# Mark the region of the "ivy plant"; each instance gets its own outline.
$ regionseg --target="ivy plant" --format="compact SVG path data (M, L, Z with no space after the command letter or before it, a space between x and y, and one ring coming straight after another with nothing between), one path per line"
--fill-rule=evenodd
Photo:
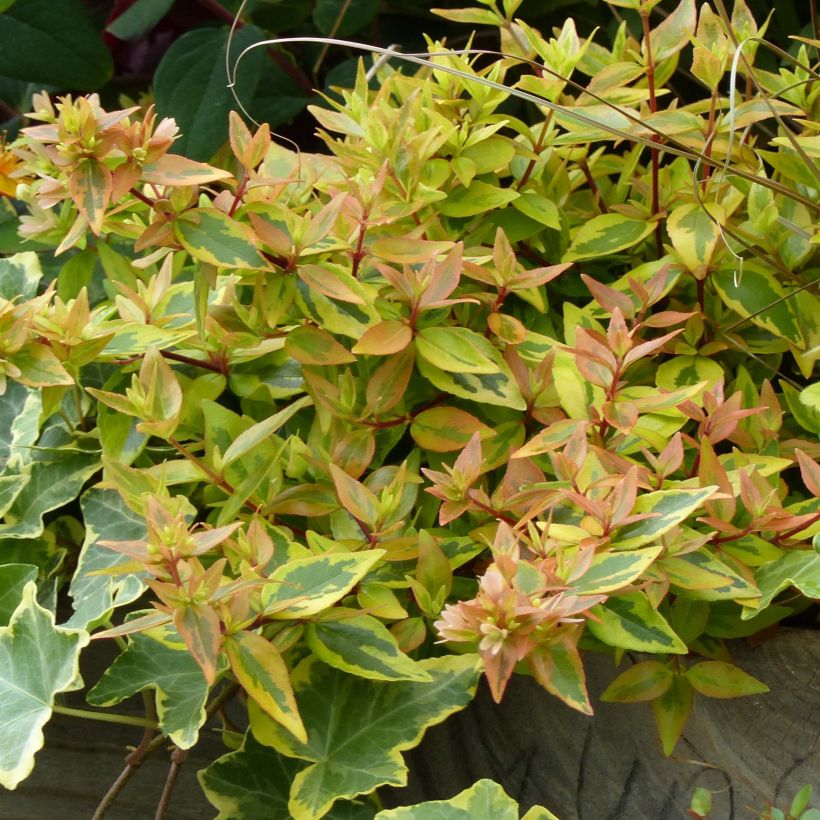
M603 700L650 703L665 754L674 749L697 697L760 696L767 687L732 662L730 640L767 633L820 598L820 410L814 372L819 340L816 40L804 39L774 73L754 65L764 29L740 0L732 12L684 0L656 26L650 0L617 0L639 16L640 32L621 24L612 40L580 37L572 20L545 34L518 18L516 0L441 13L455 21L497 26L500 53L457 52L438 41L409 69L392 57L313 111L326 152L294 151L231 112L228 145L182 155L177 124L147 105L110 110L95 96L36 96L28 124L7 148L16 195L25 206L18 231L33 247L0 260L0 607L4 681L2 785L13 789L29 774L52 712L129 722L158 733L137 755L175 744L171 778L204 725L234 697L247 706L244 725L224 724L229 751L199 775L220 817L259 817L260 800L295 818L375 816L378 788L407 782L401 753L472 698L481 674L498 702L514 672L527 674L572 709L592 714L583 665L588 651L633 661L613 678ZM90 641L116 641L121 654L87 692L89 706L109 708L141 690L155 690L156 710L144 718L67 707L61 693L79 688L78 657ZM503 794L481 784L454 804L462 814L484 800L509 813ZM678 97L672 90L679 71L691 72L706 94ZM426 816L437 809L415 808L381 816Z

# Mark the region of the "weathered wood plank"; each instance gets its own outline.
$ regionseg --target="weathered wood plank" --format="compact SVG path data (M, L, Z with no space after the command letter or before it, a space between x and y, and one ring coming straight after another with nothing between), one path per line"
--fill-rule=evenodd
M384 801L394 805L449 797L481 777L493 778L526 807L541 802L564 820L683 820L694 787L723 790L713 798L714 817L729 820L752 818L749 806L761 809L770 798L786 804L805 782L820 787L820 631L782 630L777 638L754 649L739 643L733 652L737 664L769 685L769 695L728 700L698 698L684 737L670 760L662 756L648 705L600 704L598 696L618 672L609 658L588 656L589 686L597 712L591 719L569 710L528 679L516 678L502 705L493 705L485 686L472 707L429 731L420 747L408 753L412 774L407 788L384 790Z

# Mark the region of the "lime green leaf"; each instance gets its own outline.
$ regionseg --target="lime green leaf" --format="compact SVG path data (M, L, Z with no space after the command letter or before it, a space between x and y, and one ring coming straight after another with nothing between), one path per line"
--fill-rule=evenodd
M708 697L719 698L731 698L764 693L769 691L769 687L737 667L733 665L719 661L703 661L688 668L685 673L687 678L695 690Z
M66 371L52 350L48 347L39 343L33 343L26 346L10 357L14 365L21 371L16 380L30 387L45 387L67 385L72 385L75 381Z
M643 661L632 666L617 677L606 689L601 696L601 700L605 702L615 702L632 703L652 700L664 694L671 685L674 677L672 670L669 666L657 661Z
M791 586L797 587L807 598L820 598L820 554L812 550L797 550L788 553L777 560L760 567L755 574L755 579L760 591L759 610L767 607L778 593ZM751 618L757 612L753 610L746 614Z
M446 216L453 217L464 217L473 216L497 209L518 198L519 193L508 188L501 188L475 179L468 188L460 187L448 194L447 199L437 204L439 211Z
M609 552L596 555L587 571L571 587L573 594L594 594L614 591L635 581L649 567L662 551L660 546L626 552Z
M256 236L246 224L238 222L215 208L199 208L188 212L174 223L175 234L183 246L194 258L218 267L237 268L264 268L266 264L256 249Z
M690 714L693 701L693 690L689 681L683 674L675 675L669 688L658 698L652 701L653 712L661 740L664 754L668 756L672 754Z
M561 221L560 212L556 203L546 197L531 191L526 191L517 199L513 201L512 206L520 212L547 227L557 231L561 231Z
M497 372L485 374L446 372L420 357L417 363L419 372L438 389L455 396L477 402L507 407L518 410L525 410L526 404L516 382L506 365L498 362Z
M684 555L668 557L659 562L659 566L666 572L671 583L676 586L687 590L687 595L701 600L718 600L728 598L743 598L756 597L759 591L742 577L704 548Z
M805 346L802 330L789 300L780 301L787 293L773 273L753 261L747 261L744 266L742 275L735 285L735 272L731 270L715 271L709 278L725 305L742 317L749 317L751 322L775 335L786 340L800 348Z
M284 349L287 354L303 364L320 366L344 364L356 361L356 357L338 342L334 338L331 334L320 328L308 325L300 327L289 333Z
M641 514L652 513L651 517L619 529L614 545L618 549L632 549L654 541L674 527L683 522L714 494L717 488L712 486L698 489L675 489L658 491L639 496L631 514Z
M248 730L240 748L219 758L197 775L207 798L220 812L215 820L259 820L263 818L285 818L290 816L288 805L290 788L296 774L310 764L303 761L281 755L268 746L260 744ZM325 820L372 820L374 809L367 803L340 802L325 816Z
M707 382L707 389L711 389L718 380L724 377L724 371L720 364L712 359L702 356L695 356L681 355L673 358L661 364L658 368L656 374L656 383L658 387L671 391L686 386Z
M519 816L518 804L504 790L500 785L489 779L483 779L449 800L429 801L410 806L380 811L374 820L469 820L518 820ZM542 818L555 817L541 807L533 807L547 813Z
M38 567L28 564L9 563L0 566L0 627L7 626L12 615L21 601L25 585L30 581L36 580L38 573Z
M439 369L455 373L492 374L498 372L498 367L492 359L493 353L493 346L487 339L466 328L456 327L431 327L421 330L416 337L416 347L418 354Z
M42 271L38 255L32 251L26 251L4 258L0 258L0 297L10 300L16 299L23 300L31 299L36 295L39 282L42 276Z
M83 628L107 614L112 608L124 605L137 599L145 589L142 573L132 573L113 576L107 571L128 561L128 557L119 552L100 546L99 542L107 540L142 540L146 534L145 520L128 508L119 493L113 490L90 488L79 500L85 526L85 538L78 560L78 565L70 584L69 593L73 600L74 613L67 623L69 626Z
M39 87L43 84L91 92L103 85L111 76L113 67L111 55L90 15L89 11L81 0L62 0L59 9L59 24L55 24L55 9L53 0L27 0L17 2L0 16L0 42L4 43L0 56L0 75L35 84Z
M359 582L384 554L383 549L361 551L354 553L329 553L318 556L292 560L276 569L272 574L262 592L263 609L276 618L300 618L316 614L329 607L345 595ZM294 598L303 598L281 609L276 609Z
M305 635L309 648L321 661L349 673L374 680L396 680L429 681L433 679L418 664L401 651L395 638L381 622L368 614L335 621L320 621L307 626Z
M430 12L448 20L460 23L467 24L499 26L499 17L490 10L465 8L463 9L451 9L431 8Z
M609 599L605 604L595 606L590 611L600 622L593 619L587 621L588 627L594 636L608 645L630 650L654 653L672 653L685 654L689 651L660 613L654 610L643 592L637 591Z
M293 674L293 684L308 733L308 743L301 743L251 705L251 726L256 739L284 754L309 760L312 764L295 776L290 794L289 809L291 816L306 820L322 817L338 799L369 793L381 785L405 785L408 771L400 752L417 745L426 729L467 705L474 695L478 671L477 658L473 655L442 657L424 660L419 663L434 679L429 682L391 682L371 681L345 674L312 658L304 660Z
M651 31L651 48L654 61L658 63L671 57L689 44L690 38L695 32L697 16L695 0L681 0L677 8L672 12Z
M679 206L671 212L667 221L667 230L674 247L689 272L705 271L710 263L720 237L719 228L714 219L722 223L725 219L725 212L721 206L714 204L703 206L695 203ZM709 208L712 218L705 212L704 207Z
M574 234L572 244L561 261L567 262L609 255L631 247L639 242L651 233L655 226L653 222L631 218L615 213L610 213L597 216L581 225Z
M232 670L239 682L260 708L271 717L286 728L302 742L306 742L307 736L294 697L287 666L272 643L259 634L246 631L227 636L224 645Z
M155 689L157 714L161 731L181 748L190 749L198 740L199 730L206 718L205 706L209 689L201 670L174 631L171 641L159 641L145 634L133 634L125 650L118 656L87 695L88 703L97 706L112 706L141 691L150 688Z
M81 688L78 660L80 650L89 642L89 636L85 631L56 627L53 613L39 605L36 600L36 583L30 582L24 586L21 602L13 614L8 626L0 627L0 702L3 706L0 716L0 732L4 740L0 747L0 785L12 790L31 773L34 765L34 755L43 745L42 728L51 716L55 694Z
M67 451L54 461L38 461L32 464L30 481L22 490L6 513L5 524L0 525L0 538L30 538L40 535L44 528L43 517L46 513L60 507L76 498L86 480L100 469L99 456L95 453Z

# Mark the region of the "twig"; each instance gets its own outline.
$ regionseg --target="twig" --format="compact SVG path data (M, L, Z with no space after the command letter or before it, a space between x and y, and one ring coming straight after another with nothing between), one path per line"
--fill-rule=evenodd
M163 820L170 802L174 787L182 765L187 757L189 752L176 746L171 755L171 763L155 815L155 820Z

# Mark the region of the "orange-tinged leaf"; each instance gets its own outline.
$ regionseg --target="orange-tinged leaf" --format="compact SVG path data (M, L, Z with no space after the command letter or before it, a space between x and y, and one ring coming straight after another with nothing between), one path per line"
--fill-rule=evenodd
M528 658L534 675L539 684L572 708L588 716L593 713L586 686L584 668L573 635L566 634L560 641L541 646Z
M366 400L372 414L377 415L384 413L403 400L413 369L415 358L415 347L411 345L401 351L394 354L383 362L372 375L366 387Z
M345 509L358 520L362 522L372 529L376 527L380 514L379 503L374 493L362 484L351 477L333 463L329 467L340 502Z
M519 344L525 341L527 336L527 329L521 321L510 315L497 312L493 312L488 316L487 323L488 327L492 333L504 342L511 345Z
M106 209L110 202L112 183L111 173L105 165L93 159L85 159L80 162L69 178L69 191L78 210L85 218L94 234L99 235L101 231Z
M297 272L300 279L309 287L330 298L349 303L362 305L367 304L358 291L356 280L349 274L335 268L323 267L318 264L306 264L299 267Z
M209 606L204 604L192 604L174 610L173 618L174 624L190 653L200 666L207 681L211 685L216 681L216 664L222 644L219 615Z
M411 343L413 334L410 327L403 322L395 320L387 320L374 325L367 330L351 349L354 354L379 355L388 355L402 351Z
M425 410L414 417L410 430L412 437L421 448L437 452L447 452L460 450L468 444L473 434L477 432L488 435L492 432L490 428L468 412L452 407L441 406Z
M436 241L424 240L406 237L389 237L375 240L370 247L372 254L385 261L402 264L414 264L425 262L441 253L448 252L454 244L449 241Z
M268 715L287 729L302 742L307 742L307 734L301 719L293 692L287 666L276 648L262 636L252 632L245 631L228 636L225 641L225 649L233 672L244 689Z
M285 352L294 359L302 364L319 366L344 364L355 362L357 358L338 342L327 331L315 326L302 326L289 333L285 346Z

